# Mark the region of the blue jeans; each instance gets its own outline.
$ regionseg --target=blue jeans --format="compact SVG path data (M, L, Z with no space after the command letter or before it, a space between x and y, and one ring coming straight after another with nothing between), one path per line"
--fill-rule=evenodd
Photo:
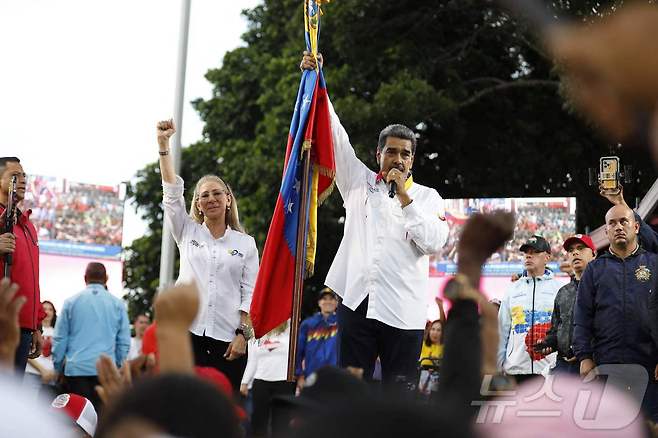
M21 376L24 374L26 366L29 353L31 348L33 336L33 331L26 329L21 329L20 334L19 343L16 350L15 359L15 365L16 373Z

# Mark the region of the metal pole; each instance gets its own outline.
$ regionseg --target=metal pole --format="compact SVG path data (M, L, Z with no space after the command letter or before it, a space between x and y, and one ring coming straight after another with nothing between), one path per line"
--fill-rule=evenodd
M182 0L181 5L180 33L178 51L177 75L176 82L174 112L174 119L176 123L177 130L172 139L172 157L176 174L180 174L181 162L181 139L183 123L184 94L185 86L186 69L191 0ZM176 248L170 229L166 221L163 222L160 266L159 287L160 290L172 284L174 276L174 259Z
M292 309L291 313L288 362L287 375L287 379L290 383L295 380L295 367L297 351L297 342L301 309L305 269L307 227L308 215L307 201L309 192L310 152L310 148L304 151L302 164L303 172L302 182L301 199L297 232L295 263L295 272Z

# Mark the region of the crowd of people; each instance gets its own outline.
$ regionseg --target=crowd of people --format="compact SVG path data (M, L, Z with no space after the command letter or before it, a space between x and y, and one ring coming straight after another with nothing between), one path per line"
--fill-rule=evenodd
M0 428L1 436L187 437L242 436L345 437L380 436L507 437L559 435L579 437L646 437L658 434L658 296L655 292L658 266L658 235L625 204L622 190L601 192L613 204L604 217L609 249L597 248L588 235L541 236L543 226L565 226L572 218L537 209L522 212L519 222L507 212L475 213L465 223L456 242L457 273L443 289L451 309L437 321L425 321L429 256L438 252L449 238L449 227L441 195L410 177L416 151L416 135L404 125L391 125L381 130L376 150L378 169L375 173L359 160L337 115L329 101L336 184L347 211L343 239L318 300L318 313L301 322L298 339L291 339L290 325L299 321L286 321L256 340L248 313L259 266L257 244L240 226L237 199L229 184L214 174L203 176L195 183L189 213L184 200L184 180L175 174L168 143L176 128L172 120L157 123L164 215L181 255L177 285L161 291L153 302L154 323L145 315L135 316L133 341L125 303L107 292L107 274L102 263L90 262L84 274L86 288L67 299L60 310L40 299L38 236L30 210L24 209L27 177L18 157L0 157L0 205L6 219L15 200L11 228L0 235L3 273L0 285ZM606 23L561 31L551 42L551 48L562 61L586 60L584 49L612 50L633 31ZM505 244L510 257L523 261L524 273L513 280L498 307L478 290L483 265ZM616 125L594 103L591 86L602 83L576 69L576 104L616 135L628 134L630 124ZM562 287L547 267L558 245L566 252L573 278ZM619 13L621 23L648 23L658 30L658 11L629 8ZM619 87L618 116L641 96ZM311 72L321 67L322 58L305 52L300 67ZM297 349L296 363L289 363L289 347ZM601 38L612 25L614 40ZM658 150L658 136L649 136L651 146ZM289 366L294 367L295 383L287 378ZM614 63L614 68L627 68L628 63ZM80 196L80 209L90 208ZM609 86L620 86L611 75Z
M124 206L116 188L109 188L86 184L66 182L52 178L35 176L29 178L28 185L29 189L24 200L24 208L33 210L31 218L38 231L39 239L44 240L56 240L77 243L121 246Z
M450 230L446 244L437 254L432 257L432 262L446 262L457 263L457 246L466 216L476 213L485 213L495 211L499 209L506 209L515 213L517 218L517 225L513 238L491 256L489 263L504 262L522 262L523 258L517 251L518 247L530 237L534 235L541 235L550 243L552 252L557 260L566 260L567 255L562 246L563 237L572 234L576 227L575 216L567 206L553 206L543 203L529 203L517 206L507 207L504 202L494 204L482 202L471 206L465 212L465 218L447 209L447 217L450 224Z

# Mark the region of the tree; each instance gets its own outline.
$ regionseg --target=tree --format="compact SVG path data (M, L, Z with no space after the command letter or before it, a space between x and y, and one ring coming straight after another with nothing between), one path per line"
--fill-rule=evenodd
M605 204L587 184L587 167L596 167L599 156L613 153L637 167L637 183L627 194L643 193L652 182L650 164L637 152L603 142L590 127L570 111L559 92L560 79L535 35L487 0L400 0L395 2L343 0L325 5L321 42L329 94L359 156L373 168L378 132L389 123L398 122L415 128L420 138L414 166L415 180L437 188L444 198L530 196L575 196L579 198L578 229L594 228L600 224ZM244 14L250 24L243 38L246 45L225 54L221 67L209 71L205 77L215 86L212 98L193 102L205 123L203 140L183 150L182 175L188 187L205 173L217 173L230 183L236 194L243 223L262 249L280 184L288 127L299 80L298 65L303 47L302 9L300 0L268 0ZM156 165L150 165L138 173L138 182L129 192L149 223L149 233L129 247L126 259L126 280L132 312L148 308L156 286L162 216L160 179ZM306 312L315 306L314 291L321 287L342 235L343 209L338 193L329 198L319 213L319 241L315 276L306 282ZM553 6L560 14L584 19L603 10L613 2L576 1L553 1Z

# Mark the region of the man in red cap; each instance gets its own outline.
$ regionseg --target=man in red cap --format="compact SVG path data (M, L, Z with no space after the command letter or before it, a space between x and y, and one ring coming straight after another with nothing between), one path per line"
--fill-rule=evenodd
M592 240L588 235L577 234L565 240L563 246L567 253L568 261L574 275L569 283L560 288L556 295L551 321L551 327L547 333L546 338L536 344L537 349L543 349L542 353L547 354L557 350L558 355L553 372L564 372L578 375L580 365L576 358L571 346L573 337L573 312L580 279L587 266L596 256L596 248Z

